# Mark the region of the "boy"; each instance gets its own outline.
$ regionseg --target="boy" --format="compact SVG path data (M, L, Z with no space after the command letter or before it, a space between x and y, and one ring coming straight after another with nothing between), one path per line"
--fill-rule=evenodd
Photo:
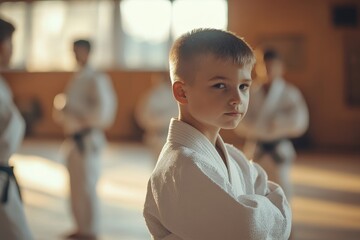
M56 107L56 98L54 102L58 121L63 125L64 131L68 138L66 142L68 147L67 154L67 164L70 178L71 204L73 216L77 227L74 233L67 236L68 239L77 239L96 240L99 232L99 206L96 188L99 176L100 162L101 152L105 145L104 129L110 126L115 118L117 105L115 92L108 76L102 73L95 71L88 63L91 46L90 41L83 39L73 42L73 48L75 57L80 69L69 83L65 92L65 104Z
M262 166L267 173L270 180L279 184L283 189L289 202L292 197L292 189L290 177L290 172L292 164L296 156L296 153L293 145L289 139L301 136L307 130L309 122L309 113L304 99L300 91L294 86L288 83L283 79L284 69L283 61L278 53L275 50L269 49L264 52L263 58L267 74L267 78L265 83L251 89L251 100L249 104L249 110L246 116L236 129L238 134L247 138L244 150L248 150L246 154L253 156L253 159Z
M25 127L25 123L14 103L12 99L12 92L0 74L0 239L23 240L27 240L32 239L32 235L28 226L26 219L20 194L20 190L16 180L12 166L9 166L9 160L11 156L21 144L24 135ZM0 18L0 70L1 72L9 66L12 53L12 37L15 27L10 23Z
M225 239L277 239L288 239L291 227L291 212L283 192L279 186L267 180L265 172L256 164L248 161L241 152L234 147L224 143L219 134L220 129L234 129L246 113L249 99L249 88L251 84L251 71L255 61L254 55L251 49L245 42L229 32L212 29L199 29L183 35L175 41L170 53L170 71L173 93L179 107L179 118L171 120L168 138L150 179L144 209L144 216L153 239L194 239L198 240Z

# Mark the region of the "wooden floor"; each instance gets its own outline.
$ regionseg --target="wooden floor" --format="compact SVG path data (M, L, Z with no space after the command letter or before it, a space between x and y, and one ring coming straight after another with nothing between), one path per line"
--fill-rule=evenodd
M334 154L300 153L292 172L292 177L295 188L295 196L292 203L293 207L294 223L293 229L294 235L292 239L299 240L351 240L360 239L360 155L350 154ZM111 143L106 149L102 163L102 176L98 186L98 190L101 200L101 240L137 240L150 239L142 215L142 208L145 195L147 181L155 162L150 151L140 144ZM10 160L14 163L19 182L23 189L25 208L29 223L36 240L55 240L72 230L73 225L68 208L68 177L61 154L60 148L61 144L57 141L42 141L26 140L18 153Z

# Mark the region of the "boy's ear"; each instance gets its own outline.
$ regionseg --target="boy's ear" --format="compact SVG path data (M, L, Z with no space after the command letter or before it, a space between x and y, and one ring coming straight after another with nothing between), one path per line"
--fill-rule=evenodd
M185 83L181 81L175 81L172 87L173 91L173 94L176 100L181 104L186 104L188 102L186 96L184 88Z

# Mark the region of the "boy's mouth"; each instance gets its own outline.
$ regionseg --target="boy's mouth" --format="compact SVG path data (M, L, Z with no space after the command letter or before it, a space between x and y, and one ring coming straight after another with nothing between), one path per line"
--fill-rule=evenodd
M231 112L225 113L225 115L232 116L240 116L243 114L240 112L235 111Z

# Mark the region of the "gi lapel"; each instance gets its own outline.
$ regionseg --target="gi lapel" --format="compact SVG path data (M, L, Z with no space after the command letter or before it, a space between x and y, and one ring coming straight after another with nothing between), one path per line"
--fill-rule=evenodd
M171 121L169 129L168 141L175 142L193 150L203 157L201 158L194 158L194 161L206 161L206 163L211 165L224 176L229 179L228 171L222 159L218 153L215 148L207 138L199 131L195 128L186 123L173 118ZM217 142L222 140L219 135ZM228 154L225 152L223 153L226 155Z

